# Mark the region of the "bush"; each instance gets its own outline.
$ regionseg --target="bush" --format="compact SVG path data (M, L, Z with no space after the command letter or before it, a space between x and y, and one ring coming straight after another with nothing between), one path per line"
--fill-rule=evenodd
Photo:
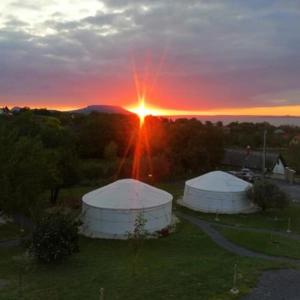
M50 214L42 219L37 225L33 233L32 239L31 252L34 257L39 261L45 263L61 262L68 257L79 250L78 243L78 223L73 218L68 215L58 214Z
M264 211L271 208L283 209L288 206L289 202L287 194L283 191L276 185L269 181L265 180L260 180L255 182L251 188L247 192L248 198L260 207Z

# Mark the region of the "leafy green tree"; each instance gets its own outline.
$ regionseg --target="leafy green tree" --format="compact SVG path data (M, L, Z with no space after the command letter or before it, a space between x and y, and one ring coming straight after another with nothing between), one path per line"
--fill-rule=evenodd
M50 193L50 202L53 206L57 204L60 190L63 188L71 186L79 182L80 178L79 169L79 164L78 159L76 155L72 150L65 148L59 148L51 151L51 155L54 172L56 176L52 177L52 181L49 181Z
M223 132L221 128L215 126L209 122L204 126L199 120L193 119L189 120L185 119L179 119L174 122L170 123L169 127L167 130L168 142L166 148L167 154L174 169L172 173L180 175L195 174L213 169L219 164L223 156L224 147L223 144Z
M289 146L288 150L287 155L288 164L294 169L298 172L300 172L300 144L297 144Z
M0 205L2 209L8 213L23 212L21 213L30 214L39 206L38 202L42 193L46 190L48 182L54 176L54 170L51 165L49 155L38 138L23 137L19 137L15 131L11 131L4 127L0 128L0 187Z
M104 158L107 160L115 161L117 158L118 148L117 144L113 141L112 141L106 145L104 149Z
M30 251L35 258L39 261L43 263L50 263L61 262L74 253L79 252L78 237L78 222L71 216L63 214L49 214L42 219L37 225L33 233L32 239L32 243Z
M249 190L248 188L247 194L248 198L260 207L261 207L263 211L273 208L279 209L283 209L287 207L289 203L288 195L283 191L276 185L269 181L265 180L257 180Z

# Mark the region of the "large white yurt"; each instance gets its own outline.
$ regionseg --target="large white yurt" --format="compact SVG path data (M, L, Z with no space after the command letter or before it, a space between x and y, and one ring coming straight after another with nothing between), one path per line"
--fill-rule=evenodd
M209 173L208 173L190 180L186 181L185 186L184 195L181 204L194 210L211 213L230 214L251 212L256 210L256 208L252 202L246 198L246 191L252 184L228 173L220 171L214 171Z
M164 191L134 179L122 179L86 194L82 199L82 218L83 224L81 230L83 234L90 237L118 239L124 239L128 237L128 232L134 231L134 226L137 216L141 214L146 221L144 229L151 233L167 227L171 223L172 211L172 195Z

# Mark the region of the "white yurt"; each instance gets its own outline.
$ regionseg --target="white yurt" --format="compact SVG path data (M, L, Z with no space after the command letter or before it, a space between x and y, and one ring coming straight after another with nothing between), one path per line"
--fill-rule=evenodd
M247 213L255 211L256 208L252 202L246 198L246 191L252 184L228 173L220 171L213 171L187 181L186 180L184 194L181 204L194 210L211 213L229 214L242 213Z
M83 224L81 230L84 235L91 237L101 238L122 239L127 238L129 232L133 231L137 216L141 214L146 221L145 230L150 233L166 228L171 223L172 209L172 195L164 191L134 179L122 179L88 193L83 196L82 201L82 218Z

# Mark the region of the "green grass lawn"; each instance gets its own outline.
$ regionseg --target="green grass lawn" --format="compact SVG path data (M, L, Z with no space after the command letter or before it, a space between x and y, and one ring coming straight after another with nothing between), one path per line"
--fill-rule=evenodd
M233 266L237 262L239 271L239 278L238 285L243 294L247 293L263 270L271 268L286 267L286 264L249 258L242 258L229 253L215 245L204 233L194 226L184 222L178 226L177 232L166 238L145 241L143 248L137 262L137 274L133 275L133 255L130 244L126 241L95 240L84 238L80 239L80 252L61 265L49 266L34 264L23 274L22 287L24 299L62 300L91 299L99 299L99 290L102 286L105 290L105 300L116 299L128 299L132 300L149 299L207 299L215 300L238 299L228 292L232 285ZM265 214L259 213L252 215L220 215L221 222L241 226L250 226L281 230L286 230L288 217L292 217L292 231L300 231L300 222L297 218L300 214L300 207L293 207L283 212L269 212ZM25 251L20 248L0 249L0 279L10 280L9 286L1 291L0 299L7 300L19 299L18 268L13 258ZM80 203L81 196L97 187L91 186L79 186L62 190L60 196L60 202L67 203ZM159 184L158 187L166 190L173 194L175 200L183 194L184 182L180 182ZM258 249L248 248L259 251L263 248L267 251L275 251L271 246L268 248L263 244L268 238L254 235L252 243ZM276 252L265 252L271 254L284 256L288 241L280 240ZM215 215L198 213L174 205L174 209L181 209L197 215L204 219L214 221ZM290 257L295 257L297 244L293 244L289 253ZM236 242L242 245L248 239L238 236ZM239 233L226 231L224 235L233 238ZM242 231L242 236L248 233ZM278 217L277 222L274 215Z
M249 249L259 252L271 255L279 256L283 256L287 257L300 259L300 241L280 236L281 235L267 233L257 232L252 232L235 229L216 227L220 232L228 239L237 244Z
M218 247L203 233L192 225L182 222L178 227L177 232L165 238L145 241L137 262L136 275L133 274L133 256L132 249L127 241L97 240L81 238L80 243L81 252L61 265L43 265L33 264L30 269L23 274L23 282L22 287L24 299L63 300L99 299L99 290L102 286L105 290L105 299L139 300L144 299L179 299L183 300L204 299L218 300L237 299L228 292L232 285L233 264L238 263L239 275L238 285L243 294L255 285L256 280L262 270L269 268L275 268L287 266L279 263L247 258L241 258L229 253ZM12 258L22 252L21 248L0 249L0 279L10 280L9 286L1 291L0 299L7 300L20 299L18 295L18 269Z
M5 240L14 239L20 237L20 235L24 236L24 232L20 232L21 228L17 225L13 223L8 223L4 224L0 224L0 242L1 240Z
M97 188L99 188L99 186L77 186L73 187L64 189L61 190L59 196L59 202L62 203L68 204L72 203L76 205L79 204L77 205L81 204L81 200L83 195Z
M281 231L285 232L288 227L288 219L291 218L291 230L295 233L300 234L300 205L291 204L291 206L283 210L270 210L266 212L259 212L251 214L222 215L218 215L219 223L227 224L232 225L239 227L248 227L268 229L272 230ZM187 213L192 214L198 216L202 219L213 222L215 222L216 214L211 214L196 212L184 207L178 206L178 210L179 209Z

